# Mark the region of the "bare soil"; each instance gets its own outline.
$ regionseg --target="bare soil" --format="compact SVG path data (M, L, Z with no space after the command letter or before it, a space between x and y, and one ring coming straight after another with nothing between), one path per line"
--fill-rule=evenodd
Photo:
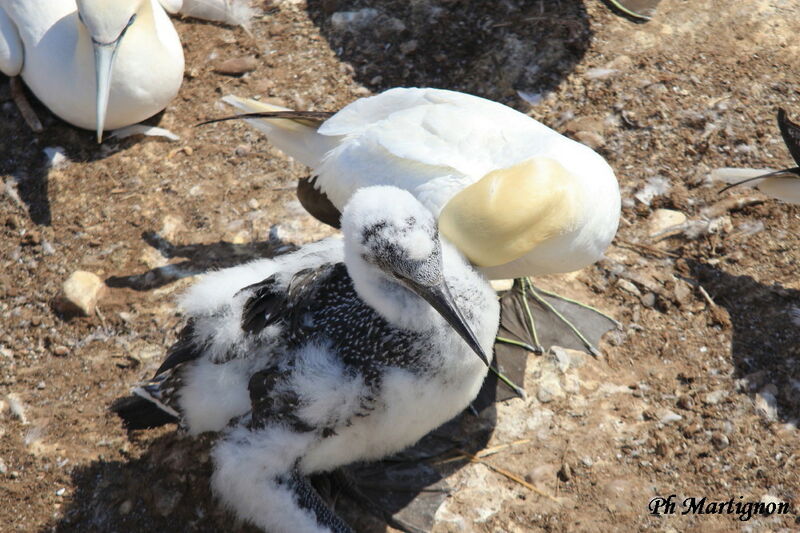
M530 355L526 399L498 404L496 421L463 417L462 425L494 425L489 447L521 441L483 459L537 487L546 497L480 463L449 470L450 492L432 531L787 531L799 529L800 489L797 421L800 416L800 285L800 211L745 188L721 195L707 176L714 167L791 167L774 120L778 106L800 116L800 6L795 0L752 0L748 2L662 0L656 19L644 25L615 15L596 0L467 2L462 0L273 0L248 32L194 20L174 20L185 46L187 69L180 95L152 122L181 136L179 143L144 137L93 143L93 134L65 124L34 102L46 131L31 134L11 102L5 79L0 84L0 174L7 190L0 200L0 467L0 531L249 531L218 506L208 492L208 444L184 439L170 429L127 435L107 407L155 369L183 320L172 301L192 279L168 283L159 267L174 263L197 272L234 261L224 243L269 242L262 254L317 239L331 232L305 215L294 197L294 185L307 169L285 158L245 124L228 123L196 128L196 122L231 112L218 101L225 93L269 97L297 109L334 110L357 98L397 85L433 86L470 92L506 103L567 134L596 146L617 172L625 203L619 233L603 262L578 272L540 281L610 313L623 323L623 331L606 337L603 359ZM654 496L791 502L793 513L740 520L731 514L650 516L647 505ZM53 308L62 283L75 270L90 270L105 279L141 274L139 291L116 279L92 317L66 317ZM659 207L683 212L696 230L650 236L651 213ZM225 59L255 56L258 68L240 77L217 74L213 68ZM172 243L191 244L182 257L164 258L141 235L153 230ZM370 8L378 15L363 27L334 25L335 13ZM70 162L51 169L42 149L62 146ZM641 194L648 181L660 177L664 182L651 199ZM12 413L8 395L22 402L25 421ZM360 512L350 509L346 516L361 524ZM384 529L363 518L363 530Z

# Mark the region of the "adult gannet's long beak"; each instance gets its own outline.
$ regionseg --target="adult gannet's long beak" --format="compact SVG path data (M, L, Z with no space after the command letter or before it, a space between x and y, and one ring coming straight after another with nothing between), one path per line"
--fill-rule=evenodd
M408 287L425 300L436 310L465 341L479 357L488 367L490 363L484 351L472 330L454 302L453 298L444 282L440 285L436 286L427 286L415 283L410 280L405 280Z
M96 86L96 122L97 142L101 144L107 110L110 91L111 79L111 73L118 48L124 33L111 43L102 43L92 40L95 60Z

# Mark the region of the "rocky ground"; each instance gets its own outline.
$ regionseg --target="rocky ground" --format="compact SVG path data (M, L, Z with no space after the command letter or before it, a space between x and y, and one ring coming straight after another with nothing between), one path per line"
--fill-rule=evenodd
M0 85L0 169L4 190L0 203L0 527L3 531L244 531L208 495L208 443L185 440L168 430L128 435L106 408L140 379L152 373L183 320L172 301L192 280L168 281L177 269L190 273L241 260L226 243L263 243L253 251L270 255L330 233L305 215L293 195L294 185L307 169L286 159L245 124L231 123L195 128L196 122L230 112L218 101L223 94L262 95L296 108L332 111L353 100L396 85L426 85L467 91L504 102L599 150L617 172L625 202L620 231L603 262L579 272L540 281L610 313L623 324L623 331L606 336L601 360L569 351L530 357L526 381L528 400L510 400L480 419L464 415L460 427L493 429L483 462L436 462L451 490L437 514L433 531L731 531L787 531L799 528L798 422L800 407L800 211L745 188L720 195L708 175L716 167L784 167L792 164L774 121L779 106L800 117L800 7L794 0L754 0L742 2L662 0L655 20L643 25L615 15L596 0L468 2L461 0L273 0L249 31L190 20L176 20L188 60L184 84L178 98L153 122L179 135L181 140L131 138L94 144L92 133L71 128L34 103L46 130L31 134L12 104L5 80ZM650 499L673 494L683 498L792 503L793 513L740 520L735 515L649 515ZM71 278L81 296L92 295L83 283L103 282L89 317L64 307L58 294L76 270L93 273ZM343 511L366 531L384 529L355 509ZM169 249L144 233L156 232L170 243L191 246Z

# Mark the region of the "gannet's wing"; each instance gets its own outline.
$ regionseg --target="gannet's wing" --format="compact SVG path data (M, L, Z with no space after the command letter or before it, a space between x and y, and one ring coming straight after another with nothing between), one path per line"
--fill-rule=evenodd
M320 285L334 272L334 265L329 262L312 268L305 268L295 273L287 284L282 284L276 276L272 276L260 282L244 288L241 292L250 294L243 307L241 325L244 331L251 334L257 334L269 326L281 322L291 325L291 330L299 330L297 322L300 315L313 300L315 294Z
M158 0L158 3L162 6L164 10L171 14L174 14L178 13L183 5L183 0Z
M23 44L15 24L1 6L0 9L0 70L4 74L10 77L19 75L23 66Z
M316 132L322 120L310 118L307 114L279 119L264 118L245 119L247 123L264 133L273 145L300 162L312 168L318 167L325 154L338 144L338 139L322 135ZM282 113L293 112L290 109L265 102L228 95L222 100L230 105L246 113Z
M453 168L464 174L481 176L497 168L504 168L543 151L553 139L566 140L559 134L525 115L499 103L463 93L437 89L395 88L373 97L357 100L344 108L320 127L319 133L332 136L358 136L359 143L369 146L373 143L396 157L418 164Z
M239 25L247 28L255 16L259 14L259 10L250 6L250 0L182 0L181 5L178 10L181 15L206 20L221 22L233 25ZM159 0L163 3L176 3L175 0Z

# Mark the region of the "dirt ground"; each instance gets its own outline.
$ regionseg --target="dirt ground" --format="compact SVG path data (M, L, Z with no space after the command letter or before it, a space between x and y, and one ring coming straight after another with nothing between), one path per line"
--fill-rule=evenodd
M610 313L623 324L623 331L605 336L602 360L574 353L530 357L525 400L515 399L497 406L496 419L462 417L462 426L495 426L487 447L516 443L482 459L538 488L537 492L483 464L459 463L446 480L452 489L436 516L435 532L620 531L787 531L800 529L800 457L797 427L800 407L800 211L745 188L720 195L708 175L716 167L786 167L792 165L774 120L778 106L800 118L800 4L795 0L662 0L656 19L643 25L615 15L598 0L468 2L464 0L273 0L248 32L194 20L175 20L186 51L186 76L179 95L153 123L177 133L181 140L131 138L95 144L92 133L70 127L34 103L46 132L31 134L11 102L5 79L0 79L0 235L0 531L252 531L219 508L208 492L208 446L177 437L171 429L127 435L107 407L155 369L183 319L172 301L192 278L167 283L168 263L194 273L234 261L224 243L264 242L259 254L318 239L331 232L305 215L294 197L294 185L307 169L283 157L247 125L233 122L195 128L196 122L230 112L218 99L227 93L267 96L297 109L334 110L353 100L401 84L457 89L498 100L598 149L617 172L624 205L619 234L602 262L578 272L540 281ZM93 317L69 318L53 308L65 278L78 269L112 280ZM680 502L687 498L791 503L792 513L740 520L738 514L681 514ZM653 237L653 212L672 209L689 217L684 226ZM242 77L214 72L222 60L255 56L258 68ZM194 245L167 259L142 237L153 230L172 243ZM675 494L679 505L675 515L649 515L650 499ZM341 12L377 9L363 24L342 22ZM43 149L62 146L69 161L51 168Z

